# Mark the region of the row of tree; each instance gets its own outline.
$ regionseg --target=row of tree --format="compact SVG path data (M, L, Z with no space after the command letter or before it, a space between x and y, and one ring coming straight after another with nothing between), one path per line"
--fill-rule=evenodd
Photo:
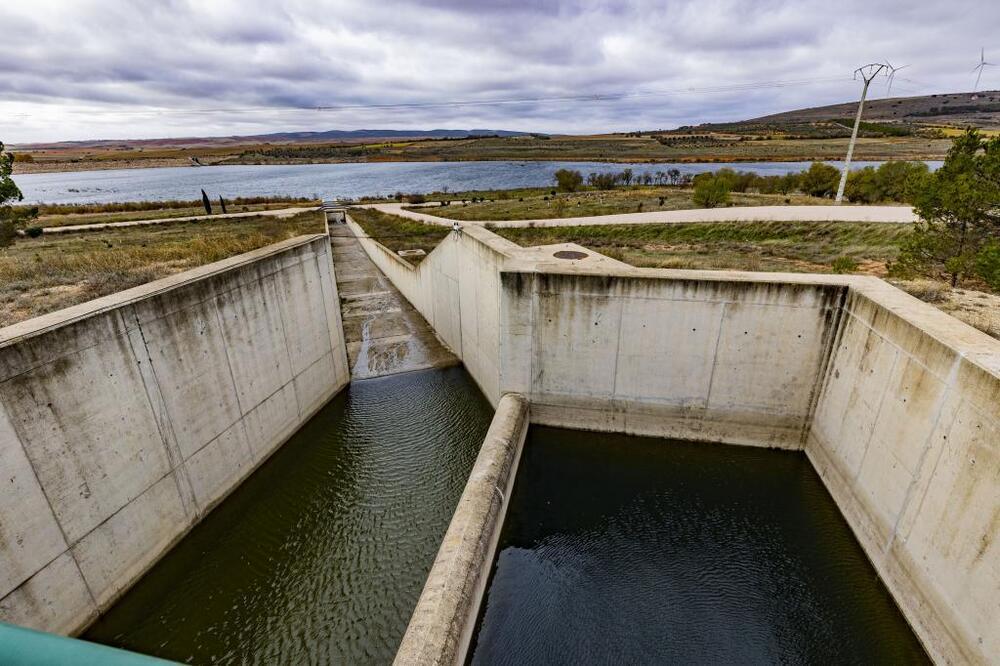
M797 192L813 196L831 198L835 195L839 183L840 171L835 167L816 161L807 170L779 175L765 175L725 168L692 176L675 168L665 171L634 173L631 168L615 173L591 173L585 179L582 172L563 168L555 172L554 179L559 191L574 192L587 185L595 189L605 190L636 185L701 185L702 190L717 192L718 205L726 202L728 193L736 192L743 193L749 192L786 195ZM869 204L888 201L911 203L930 172L926 164L922 162L891 161L877 167L867 167L850 173L844 195L850 202Z
M614 173L604 173L592 172L585 179L581 171L562 168L554 173L553 179L558 189L564 192L575 192L581 189L585 183L594 189L609 190L619 187L629 187L635 185L689 185L692 181L691 175L683 173L678 169L672 168L666 171L644 172L637 174L630 168Z
M816 161L806 170L780 175L764 175L724 168L715 172L700 174L694 178L694 185L706 180L715 180L721 183L716 189L732 192L755 192L769 194L787 194L798 192L818 197L833 198L839 184L841 172L835 167ZM850 172L845 189L845 197L851 202L869 204L884 202L913 203L917 194L923 187L930 174L929 168L922 162L890 161L876 167L868 167Z

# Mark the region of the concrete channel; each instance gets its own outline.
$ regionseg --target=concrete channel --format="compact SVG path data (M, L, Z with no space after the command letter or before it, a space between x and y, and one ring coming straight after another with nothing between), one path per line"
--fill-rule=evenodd
M431 327L369 258L352 232L345 224L330 224L330 232L344 332L352 379L363 379L410 371L459 364L458 358L442 345Z
M0 331L0 460L11 481L0 486L0 621L66 634L78 633L115 604L133 584L351 381L461 363L496 413L396 656L398 664L461 663L469 653L529 424L690 442L784 449L808 461L929 657L937 663L1000 664L1000 550L996 538L1000 508L1000 343L872 277L637 269L572 243L523 249L478 225L461 226L416 266L369 237L347 216L336 210L329 235L299 238Z

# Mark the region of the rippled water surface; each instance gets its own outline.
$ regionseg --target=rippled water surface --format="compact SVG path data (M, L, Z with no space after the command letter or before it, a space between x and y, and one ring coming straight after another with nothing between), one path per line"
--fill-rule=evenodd
M640 663L787 664L894 664L927 662L927 657L804 455L799 453L577 432L534 427L525 446L471 660L475 664L636 664Z
M491 409L463 368L449 368L355 382L328 405L178 545L87 633L86 638L160 656L197 663L301 663L358 664L391 662L492 417Z

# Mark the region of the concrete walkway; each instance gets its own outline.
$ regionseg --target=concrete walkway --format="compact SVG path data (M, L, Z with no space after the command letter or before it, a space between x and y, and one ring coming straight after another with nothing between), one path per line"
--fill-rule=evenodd
M549 219L490 221L458 220L460 225L474 224L508 228L651 224L671 224L740 221L806 221L829 222L868 222L902 224L914 223L918 219L911 206L789 206L730 207L726 208L678 210ZM451 227L456 220L436 216L429 212L420 212L404 209L408 204L393 203L389 204L368 204L363 206L427 223ZM426 206L426 210L434 210L438 206Z
M301 213L318 210L318 207L294 207L290 208L209 215L190 216L91 224L67 225L42 228L43 234L53 234L95 231L127 227L146 226L171 223L241 218L260 216L282 218L287 218Z
M369 258L348 227L342 224L330 224L330 232L337 285L340 298L343 325L352 379L363 379L434 367L442 367L459 363L459 359L444 347L423 317L413 308Z

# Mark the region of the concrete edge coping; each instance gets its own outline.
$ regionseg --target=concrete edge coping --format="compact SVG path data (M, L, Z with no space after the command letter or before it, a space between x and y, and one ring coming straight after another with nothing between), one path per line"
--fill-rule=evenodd
M348 227L351 231L358 242L369 241L403 267L411 271L416 272L419 268L419 264L413 264L401 257L394 251L384 245L373 237L367 235L364 229L348 215L344 214ZM424 262L432 255L437 248L436 246L433 250L424 257Z
M307 212L323 210L321 207L289 207L280 209L267 209L259 211L243 211L231 213L221 213L215 214L133 220L87 224L66 225L47 227L42 227L43 234L84 233L89 232L141 226L148 226L177 223L223 220L253 217L258 216L284 218ZM22 228L16 232L21 236L27 235Z
M411 666L431 664L448 665L464 663L482 600L528 427L529 417L529 402L519 394L507 393L500 399L493 419L414 611L394 661L395 666Z
M503 238L480 226L479 225L460 226L461 233L465 233L490 249L509 259L526 250L513 242ZM393 260L413 271L418 271L422 265L426 264L442 245L442 242L426 254L421 264L412 264L401 257L394 251L387 247L376 239L367 235L362 227L347 214L348 225L359 241L364 240L370 241L387 254L391 256Z
M145 299L190 283L194 283L297 247L307 245L319 239L327 239L326 234L310 234L295 237L215 262L197 267L125 290L35 317L0 329L0 348L16 344L23 340Z

